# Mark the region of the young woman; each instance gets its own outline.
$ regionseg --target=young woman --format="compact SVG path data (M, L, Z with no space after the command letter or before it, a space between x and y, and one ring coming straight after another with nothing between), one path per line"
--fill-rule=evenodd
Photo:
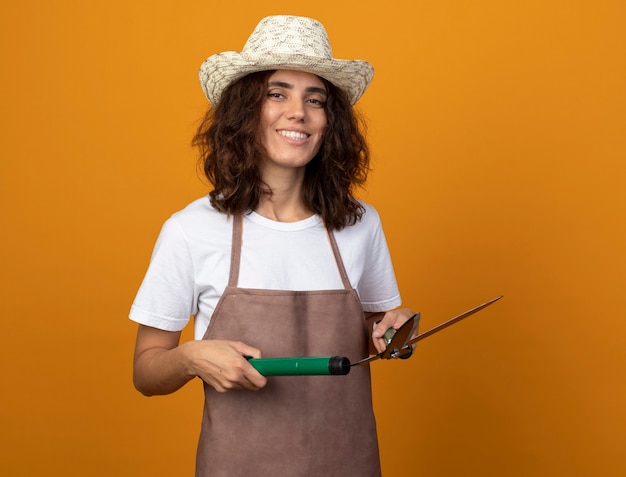
M324 26L313 19L278 15L261 20L241 53L227 52L211 56L200 68L201 85L212 106L194 138L202 157L205 174L215 187L208 196L195 201L166 222L157 241L149 268L132 307L130 318L139 323L134 362L134 385L145 395L172 393L197 376L204 381L205 407L197 458L196 476L380 476L376 430L372 407L369 368L355 366L347 376L263 377L248 361L246 357L316 356L343 355L354 361L385 348L382 335L389 327L398 328L413 314L411 310L398 308L400 299L387 246L377 212L371 206L355 199L352 190L365 182L370 156L352 107L370 83L374 71L368 62L333 59ZM180 332L194 316L195 340L179 344Z

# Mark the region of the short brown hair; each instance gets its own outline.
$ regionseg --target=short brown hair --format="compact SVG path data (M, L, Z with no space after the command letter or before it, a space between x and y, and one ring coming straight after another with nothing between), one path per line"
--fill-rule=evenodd
M264 150L257 140L257 129L260 122L262 106L267 94L267 81L273 70L249 74L230 85L224 92L216 108L208 110L201 123L191 143L200 149L200 162L205 175L214 187L210 194L211 203L217 210L229 214L242 214L256 208L262 195L272 194L270 189L261 181L259 167ZM322 146L317 155L306 165L303 199L307 207L321 216L326 226L334 231L359 221L365 210L353 195L355 186L361 186L365 183L369 169L369 152L364 135L364 124L354 111L345 93L327 81L323 80L328 90L328 96L324 107L327 119Z

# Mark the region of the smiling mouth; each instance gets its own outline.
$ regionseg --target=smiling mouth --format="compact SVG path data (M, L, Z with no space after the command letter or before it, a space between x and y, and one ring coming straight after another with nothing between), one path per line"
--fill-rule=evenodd
M310 135L305 133L293 131L279 130L278 133L279 134L284 137L290 139L297 140L301 140L306 139L311 136Z

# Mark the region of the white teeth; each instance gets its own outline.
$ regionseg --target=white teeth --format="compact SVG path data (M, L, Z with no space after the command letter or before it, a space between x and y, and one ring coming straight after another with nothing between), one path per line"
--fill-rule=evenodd
M282 131L278 131L280 135L287 138L297 140L305 139L309 137L309 135L307 134L294 131L290 131L280 130Z

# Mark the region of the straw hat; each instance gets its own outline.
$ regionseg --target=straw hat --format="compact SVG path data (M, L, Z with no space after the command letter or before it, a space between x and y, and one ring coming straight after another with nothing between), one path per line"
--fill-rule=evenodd
M270 16L261 20L249 38L241 52L225 52L213 55L202 64L199 75L202 88L210 103L215 107L219 101L224 90L230 84L244 76L254 72L281 69L299 70L309 72L324 78L346 92L352 104L356 103L368 86L373 76L373 68L370 63L360 60L342 60L333 58L329 40L324 26L316 20L304 17L288 16Z

